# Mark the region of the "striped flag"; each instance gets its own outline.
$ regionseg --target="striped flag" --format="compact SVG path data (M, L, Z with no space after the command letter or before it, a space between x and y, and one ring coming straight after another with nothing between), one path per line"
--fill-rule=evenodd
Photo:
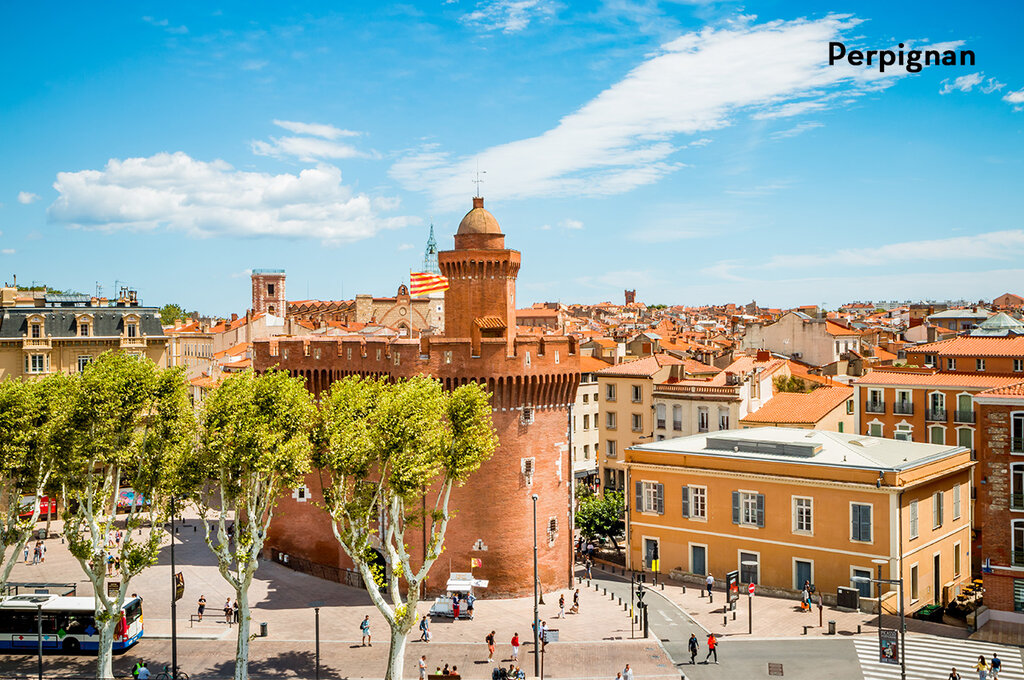
M471 558L471 568L483 567L482 566L482 559L478 558Z
M422 272L410 272L410 288L412 296L418 296L436 292L441 292L449 288L449 283L447 278L441 275Z

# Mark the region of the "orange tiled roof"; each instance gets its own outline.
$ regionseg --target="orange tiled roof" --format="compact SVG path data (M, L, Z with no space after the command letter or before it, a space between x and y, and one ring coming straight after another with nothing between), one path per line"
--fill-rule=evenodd
M853 388L844 386L820 387L809 393L793 393L785 392L777 394L758 410L741 419L739 423L770 423L813 424L847 401L853 395Z
M714 366L708 365L693 359L688 358L683 360L685 373L698 375L702 374L717 373L723 370Z
M977 396L994 397L998 398L1015 399L1024 398L1024 380L1011 385L989 389L979 392Z
M825 326L826 332L831 335L837 336L860 335L859 331L847 328L826 319Z
M943 357L972 356L999 357L1024 357L1024 336L1004 337L978 337L963 336L911 348L907 351L920 352L933 352Z
M601 375L612 376L642 376L651 377L661 368L665 366L683 364L683 361L667 354L657 354L652 356L608 367L598 371Z
M1004 387L1020 382L1021 378L979 374L957 373L932 373L901 371L873 370L853 382L859 385L869 385L873 386L898 385L934 387L993 388Z
M594 357L585 355L580 357L580 367L581 373L592 373L610 367L607 362Z
M480 329L504 329L506 326L505 322L498 316L486 316L477 318L473 321Z

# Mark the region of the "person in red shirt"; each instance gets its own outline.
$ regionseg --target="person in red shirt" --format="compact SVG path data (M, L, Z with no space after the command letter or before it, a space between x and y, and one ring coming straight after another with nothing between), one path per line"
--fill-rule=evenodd
M706 664L711 657L714 656L715 664L718 664L717 653L716 646L717 648L717 641L713 633L708 635L708 642L707 642L709 650L704 662Z
M519 637L516 631L513 636L511 641L512 651L512 660L517 662L520 643Z

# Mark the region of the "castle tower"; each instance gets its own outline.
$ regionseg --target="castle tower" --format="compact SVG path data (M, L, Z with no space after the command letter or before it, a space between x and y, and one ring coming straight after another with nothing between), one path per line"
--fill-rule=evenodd
M520 263L520 252L504 248L504 237L496 219L485 209L483 197L473 197L473 208L462 219L455 237L455 249L438 253L438 263L442 273L449 279L449 287L445 294L445 333L447 337L469 338L477 348L482 338L505 338L508 352L512 352L516 326L515 303L515 285Z
M253 269L251 277L252 281L252 313L265 313L276 316L285 317L287 313L287 305L285 291L285 269Z

